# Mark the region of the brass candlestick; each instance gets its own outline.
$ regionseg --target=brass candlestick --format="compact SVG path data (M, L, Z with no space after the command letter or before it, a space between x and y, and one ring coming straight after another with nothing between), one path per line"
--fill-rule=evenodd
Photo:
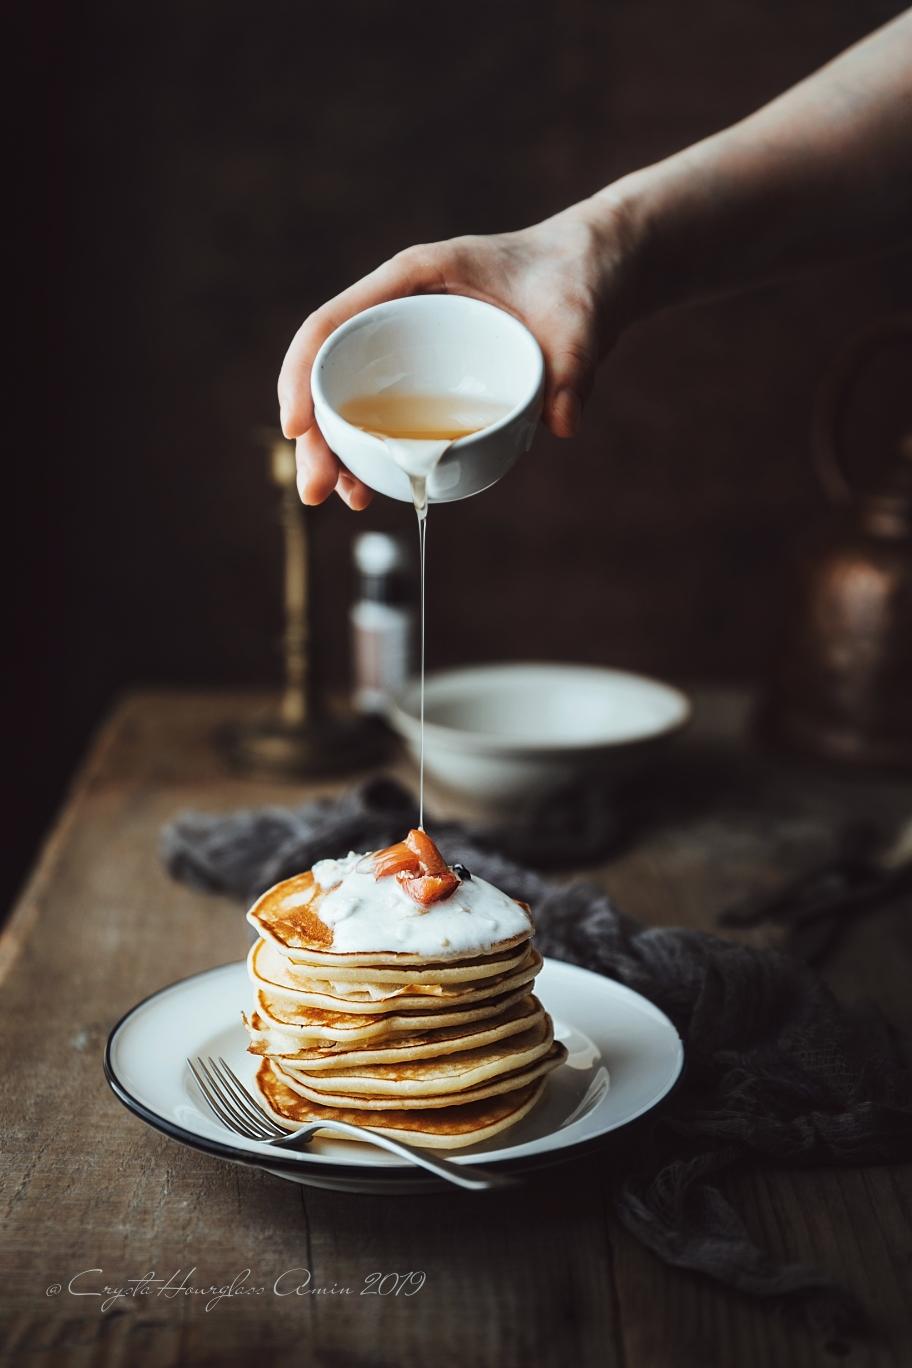
M323 707L316 690L311 667L310 554L307 513L297 495L294 447L278 431L268 430L261 434L269 449L271 478L280 491L280 516L284 547L284 631L282 636L284 685L278 707L254 722L233 727L224 735L229 755L241 768L292 776L334 772L366 766L380 758L386 736L375 723L354 717L333 715Z

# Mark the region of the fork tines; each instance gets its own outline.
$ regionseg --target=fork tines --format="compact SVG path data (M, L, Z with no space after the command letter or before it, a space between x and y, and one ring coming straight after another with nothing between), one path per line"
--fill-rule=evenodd
M195 1064L188 1058L188 1065L207 1103L219 1121L234 1132L254 1140L271 1140L285 1133L267 1114L222 1057L205 1061L198 1057Z

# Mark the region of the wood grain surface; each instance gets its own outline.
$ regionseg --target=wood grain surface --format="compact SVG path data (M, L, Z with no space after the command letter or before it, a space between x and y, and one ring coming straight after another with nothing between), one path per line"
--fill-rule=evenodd
M557 1170L520 1192L479 1198L464 1194L385 1199L320 1192L192 1151L150 1130L116 1103L100 1066L108 1030L135 1001L178 977L242 956L248 937L239 907L171 883L156 849L161 826L183 808L219 810L334 791L338 783L288 787L231 774L212 740L218 725L262 706L253 695L155 692L127 696L99 733L0 943L0 1035L5 1084L0 1289L7 1361L24 1366L281 1364L495 1366L678 1368L909 1364L912 1354L912 1168L758 1172L729 1181L750 1228L771 1250L823 1266L859 1295L876 1328L869 1338L829 1344L805 1327L690 1274L668 1270L620 1229L609 1210L604 1184L613 1153ZM700 697L697 727L630 802L633 825L625 849L586 875L603 881L626 910L648 922L710 927L719 908L826 851L834 829L859 809L888 823L909 810L909 789L896 782L844 778L754 754L742 741L744 700L721 692ZM908 907L893 905L852 927L827 972L839 993L878 1000L909 1030L912 929ZM199 1295L125 1297L103 1312L100 1298L66 1291L72 1275L88 1269L76 1289L94 1291L152 1274L200 1286L224 1286L248 1269L247 1285L268 1290L224 1299L209 1311ZM425 1270L425 1287L412 1298L358 1295L368 1273ZM277 1274L307 1268L320 1295L276 1297L270 1289Z

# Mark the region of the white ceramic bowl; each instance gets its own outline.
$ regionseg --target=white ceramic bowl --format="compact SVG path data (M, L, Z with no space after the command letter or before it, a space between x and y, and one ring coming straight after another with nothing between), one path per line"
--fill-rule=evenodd
M345 421L337 410L352 398L377 393L468 395L510 405L509 411L496 424L453 442L428 482L430 502L452 501L477 493L495 483L531 444L541 411L545 368L538 342L517 318L491 305L459 295L424 295L393 300L363 311L345 322L325 340L315 359L310 380L317 422L329 445L352 473L378 492L410 503L413 497L407 475L392 461L382 441Z
M464 668L427 676L425 704L425 762L427 774L449 789L486 804L520 800L553 791L589 772L620 779L657 743L684 727L692 712L686 695L669 685L628 672L592 666L524 663ZM390 706L389 721L417 760L419 744L419 693L415 682Z

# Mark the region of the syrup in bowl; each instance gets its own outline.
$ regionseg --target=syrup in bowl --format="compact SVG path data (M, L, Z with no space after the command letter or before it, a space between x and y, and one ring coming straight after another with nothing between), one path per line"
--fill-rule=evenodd
M509 412L510 405L477 396L452 394L405 393L385 391L351 398L339 408L340 415L351 424L380 437L404 440L444 440L449 443L493 425Z

